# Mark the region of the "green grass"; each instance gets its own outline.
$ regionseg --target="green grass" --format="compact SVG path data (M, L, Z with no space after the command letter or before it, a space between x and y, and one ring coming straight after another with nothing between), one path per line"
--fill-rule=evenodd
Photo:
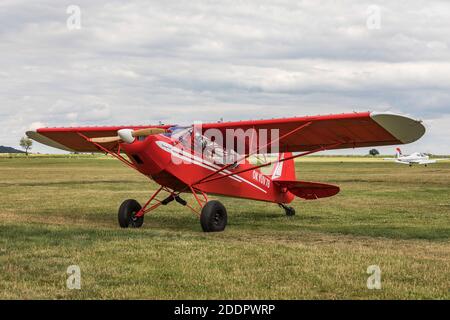
M274 204L227 198L220 199L228 208L229 224L224 233L206 234L202 232L197 217L175 202L146 216L144 226L137 230L118 228L116 214L117 208L124 199L131 198L144 202L156 185L113 159L101 156L0 158L0 298L45 298L56 299L106 298L197 299L247 299L390 299L450 299L450 163L444 162L425 167L410 167L379 161L365 161L361 159L322 158L318 161L308 158L296 163L298 179L338 184L342 193L332 198L310 201L296 200L293 204L298 214L290 219ZM82 290L66 289L67 267L73 264L80 265L82 274ZM382 270L382 290L367 290L367 266L377 264Z

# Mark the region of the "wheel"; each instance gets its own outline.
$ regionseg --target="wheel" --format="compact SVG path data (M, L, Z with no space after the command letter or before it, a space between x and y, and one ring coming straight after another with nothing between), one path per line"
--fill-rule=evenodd
M296 213L294 208L292 207L286 207L285 210L287 216L294 216L295 214Z
M121 228L129 228L127 227L138 228L143 225L144 217L142 216L138 218L135 217L135 214L141 210L141 206L136 200L132 199L128 199L123 202L120 207L118 213L118 218L119 224Z
M202 210L200 218L201 225L204 232L216 232L223 231L227 224L227 212L224 206L219 201L213 200L206 203Z
M296 213L294 208L292 207L290 207L282 203L279 203L279 206L285 210L285 214L288 216L294 216L295 214Z

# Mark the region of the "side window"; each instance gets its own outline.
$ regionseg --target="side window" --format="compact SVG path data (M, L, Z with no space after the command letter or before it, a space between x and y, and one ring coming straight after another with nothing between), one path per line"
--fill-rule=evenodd
M276 164L277 157L272 156L274 155L264 154L256 154L254 155L253 155L248 158L248 162L253 165L257 166L271 162L273 164L266 166L260 168L260 169L263 174L267 175L271 174Z
M213 141L202 135L194 136L193 133L193 127L187 128L182 128L174 130L171 136L172 139L182 146L183 149L192 152L196 151L200 153L202 158L215 164L221 166L227 165L240 158L234 150L229 150L223 149L223 147ZM236 169L239 166L236 164L232 166L231 165L230 170Z

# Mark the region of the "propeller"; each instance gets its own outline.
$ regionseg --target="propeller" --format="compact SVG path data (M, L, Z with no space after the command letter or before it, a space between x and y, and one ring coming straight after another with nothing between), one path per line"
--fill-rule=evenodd
M122 141L128 143L133 143L136 137L148 136L167 132L167 130L159 128L146 128L144 129L133 130L131 129L122 129L117 131L118 135L116 136L91 138L90 141L96 143L108 143Z

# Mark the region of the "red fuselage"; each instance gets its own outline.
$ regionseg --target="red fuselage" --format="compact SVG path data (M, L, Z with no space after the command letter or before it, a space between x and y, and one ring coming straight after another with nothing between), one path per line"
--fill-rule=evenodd
M176 141L164 135L151 135L141 141L137 140L130 144L122 143L121 148L136 166L137 170L161 185L177 191L184 191L189 186L194 184L202 178L212 174L224 166L212 162L198 154L193 150L185 149ZM231 168L215 174L214 177L224 176L222 179L196 184L194 188L208 194L213 194L279 203L290 203L294 199L294 195L274 183L270 175L265 175L258 168L234 175L226 176L235 170L242 170L253 167L247 160L235 168Z

